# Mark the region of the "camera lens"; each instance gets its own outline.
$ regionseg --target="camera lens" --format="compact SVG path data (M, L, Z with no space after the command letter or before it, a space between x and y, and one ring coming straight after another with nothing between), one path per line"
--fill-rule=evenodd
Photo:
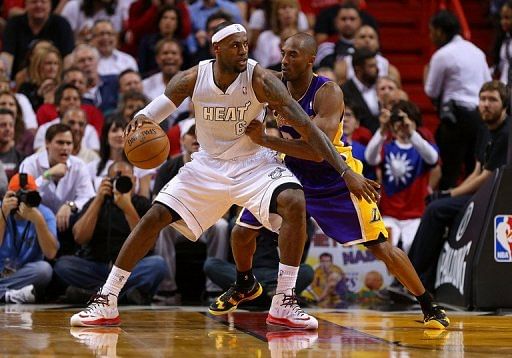
M126 176L120 176L115 179L114 184L115 189L119 192L125 194L123 193L128 193L132 188L133 184L130 178Z

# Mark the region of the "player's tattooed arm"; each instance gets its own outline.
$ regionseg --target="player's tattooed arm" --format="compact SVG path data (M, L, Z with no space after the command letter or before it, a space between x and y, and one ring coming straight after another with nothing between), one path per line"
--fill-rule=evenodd
M349 168L336 150L328 137L315 125L311 121L308 116L296 101L290 95L284 84L277 78L269 72L257 66L254 73L253 86L257 97L260 102L267 102L270 108L274 110L281 116L287 120L302 137L303 140L308 143L311 149L315 152L317 156L326 159L339 173L343 173Z
M165 90L165 95L178 107L183 101L187 97L192 96L198 74L198 66L195 66L185 71L178 72L168 83Z

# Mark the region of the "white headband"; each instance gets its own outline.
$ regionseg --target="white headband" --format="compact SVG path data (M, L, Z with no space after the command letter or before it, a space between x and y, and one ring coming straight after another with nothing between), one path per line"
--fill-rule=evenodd
M246 33L246 29L241 25L239 24L232 24L222 29L216 33L212 36L212 43L220 42L221 41L225 38L233 34L239 33L241 32Z

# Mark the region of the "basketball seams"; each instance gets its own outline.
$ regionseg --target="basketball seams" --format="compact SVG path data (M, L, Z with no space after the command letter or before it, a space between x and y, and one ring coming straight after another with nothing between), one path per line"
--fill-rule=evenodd
M144 141L144 142L137 144L139 145L132 146L130 150L126 152L125 150L126 155L127 155L133 151L133 150L138 149L141 145L152 142L152 141L163 138L168 136L162 131L162 135L158 137L153 137L152 139Z
M143 163L151 160L157 157L163 152L170 149L170 145L168 141L166 145L161 151L158 152L158 153L151 157L146 158L143 160L133 160L132 158L131 162L136 163ZM161 137L157 138L155 138L152 140L161 138Z

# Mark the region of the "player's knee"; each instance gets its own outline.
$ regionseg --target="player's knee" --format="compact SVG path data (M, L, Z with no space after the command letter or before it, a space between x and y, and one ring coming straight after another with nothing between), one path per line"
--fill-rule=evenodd
M278 213L285 219L301 219L305 218L305 213L306 205L303 191L298 189L287 189L280 193L277 199L278 205Z
M168 208L156 202L141 219L140 223L144 230L160 232L160 230L171 223L173 219L171 214Z
M235 225L232 231L231 236L231 240L232 244L242 244L247 243L256 238L257 234L257 231L239 225Z
M378 259L384 262L387 262L391 260L393 252L393 246L387 241L371 246L367 247L373 255Z

